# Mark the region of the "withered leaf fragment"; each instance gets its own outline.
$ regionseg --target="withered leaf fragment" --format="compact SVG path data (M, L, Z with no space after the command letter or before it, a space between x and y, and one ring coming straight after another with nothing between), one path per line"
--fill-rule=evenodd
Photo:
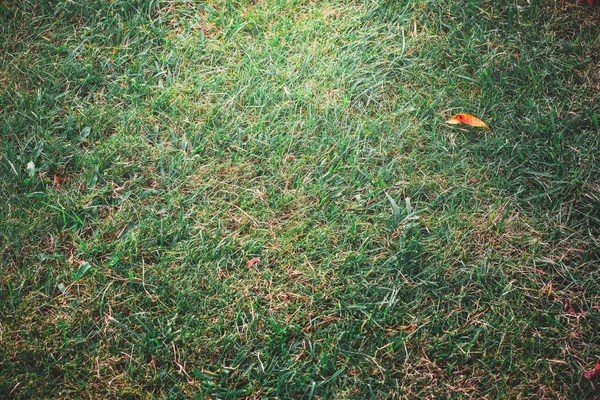
M259 258L251 258L247 263L247 267L250 268L251 268L257 264L260 263L261 259Z
M584 375L585 378L589 380L590 380L598 376L600 376L600 362L598 362L595 366L593 370L585 372Z
M490 130L490 128L480 119L472 115L468 114L457 114L450 119L445 123L452 124L464 124L475 127L479 127L484 128Z

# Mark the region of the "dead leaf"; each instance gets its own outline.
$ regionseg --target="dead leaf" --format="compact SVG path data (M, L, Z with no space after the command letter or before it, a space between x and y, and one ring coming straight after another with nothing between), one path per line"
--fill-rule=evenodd
M568 315L576 316L578 315L577 313L572 306L569 298L565 298L564 303L564 308Z
M261 260L260 258L251 258L247 263L247 267L250 268L251 268L262 261Z
M55 174L53 180L54 184L57 189L59 189L64 181L65 181L65 177L57 174Z
M490 130L490 129L483 121L476 117L472 115L468 114L457 114L445 123L452 124L464 124L475 127L481 127Z
M404 333L409 334L415 331L416 329L416 325L412 324L411 325L401 326L399 326L399 330L400 328Z
M584 375L585 378L589 380L590 380L600 375L600 362L598 362L595 366L593 370L585 372Z

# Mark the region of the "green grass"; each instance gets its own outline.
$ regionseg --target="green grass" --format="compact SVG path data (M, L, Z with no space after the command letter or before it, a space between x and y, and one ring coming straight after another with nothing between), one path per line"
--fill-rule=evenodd
M598 10L570 1L471 1L209 0L17 1L0 1L0 392L3 398L400 398L593 398L599 384L581 377L600 360L600 30ZM448 125L444 121L459 111L477 115L493 128L490 132ZM261 262L248 268L247 261L257 256Z

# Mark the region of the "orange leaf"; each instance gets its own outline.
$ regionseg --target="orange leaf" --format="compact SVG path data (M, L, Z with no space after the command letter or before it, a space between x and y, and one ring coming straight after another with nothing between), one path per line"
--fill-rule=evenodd
M584 373L584 377L589 380L593 379L594 378L599 375L600 375L600 362L598 362L592 371L588 371Z
M411 324L412 325L403 326L399 326L399 327L404 333L409 334L415 331L417 327L416 326Z
M57 189L59 189L64 181L65 179L65 177L57 174L55 174L53 180L54 183Z
M251 258L247 263L247 267L250 268L259 263L260 263L261 259L259 258Z
M490 129L483 121L476 117L472 115L468 114L458 114L454 116L449 120L445 122L449 124L466 124L475 127L480 127L485 128L489 130Z

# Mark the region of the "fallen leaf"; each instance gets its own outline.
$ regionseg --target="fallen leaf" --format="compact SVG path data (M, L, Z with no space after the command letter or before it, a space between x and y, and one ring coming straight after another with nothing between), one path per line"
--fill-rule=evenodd
M477 127L481 127L490 130L490 129L483 121L476 117L472 115L468 114L458 114L454 116L449 120L445 122L451 124L466 124L470 126Z
M415 331L416 329L416 325L414 325L410 324L412 325L400 326L399 327L404 333L409 334Z
M33 178L35 174L36 166L35 168L35 164L33 161L29 161L27 165L26 170L30 178Z
M259 258L251 258L247 263L247 267L250 268L251 268L257 264L260 263L261 259Z
M538 268L531 267L527 267L529 268L535 272L539 274L544 274L546 273L542 270ZM550 284L551 286L551 283Z
M65 179L65 177L57 174L55 174L53 180L54 183L57 189L59 189L64 181Z
M590 380L600 375L600 362L598 362L595 366L593 370L585 372L584 375L585 378L589 380Z
M62 294L64 294L68 291L67 290L64 284L60 283L61 284L58 284L57 288L59 289Z
M564 308L568 315L576 316L578 315L577 313L572 306L569 298L566 298L564 302Z

